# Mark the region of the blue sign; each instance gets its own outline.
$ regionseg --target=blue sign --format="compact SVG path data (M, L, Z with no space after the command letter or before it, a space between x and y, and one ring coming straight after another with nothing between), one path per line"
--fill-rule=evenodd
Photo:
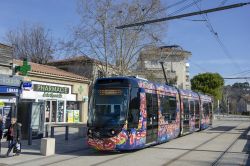
M11 93L14 94L12 93L17 94L19 93L19 89L14 87L2 86L0 86L0 93Z
M23 82L22 86L24 87L22 88L31 88L32 86L32 82Z
M32 82L23 82L22 85L22 89L25 90L31 90L32 88Z

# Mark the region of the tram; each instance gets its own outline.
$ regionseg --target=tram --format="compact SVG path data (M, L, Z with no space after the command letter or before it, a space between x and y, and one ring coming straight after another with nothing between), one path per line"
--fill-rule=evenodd
M194 92L189 90L183 90L170 86L151 82L147 80L134 77L113 77L111 78L105 78L97 79L94 85L92 96L90 100L87 136L88 145L98 150L105 151L122 151L138 149L168 141L177 137L192 133L196 131L203 130L209 127L212 123L212 97Z

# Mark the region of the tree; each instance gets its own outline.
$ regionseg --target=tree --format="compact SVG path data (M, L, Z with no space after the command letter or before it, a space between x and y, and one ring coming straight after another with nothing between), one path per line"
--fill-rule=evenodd
M221 99L222 97L222 88L224 84L224 81L222 77L217 73L202 73L204 74L199 74L195 76L191 79L191 89L195 91L203 92L203 93L212 95L217 100Z
M250 87L248 82L241 83L237 82L233 84L232 87L235 88L243 88L241 89L245 88L249 88Z
M104 73L107 73L107 68L108 64L114 65L120 75L123 75L134 66L137 59L137 56L141 49L147 45L153 45L159 42L162 37L163 29L162 25L165 23L160 23L148 26L143 26L136 28L131 28L119 30L114 27L126 23L137 22L159 17L163 15L164 10L161 10L161 4L160 0L149 0L141 1L137 0L125 1L101 0L103 1L95 0L79 0L78 9L77 11L81 19L80 24L75 27L71 41L63 42L63 46L69 54L85 54L104 62L105 64L103 69Z
M27 58L30 61L41 64L45 64L51 60L53 59L52 53L53 54L55 50L55 46L51 35L47 29L40 25L33 25L29 26L25 24L21 25L23 26L16 28L18 29L8 31L6 34L6 38L9 43L13 45L14 49L14 58L21 59Z

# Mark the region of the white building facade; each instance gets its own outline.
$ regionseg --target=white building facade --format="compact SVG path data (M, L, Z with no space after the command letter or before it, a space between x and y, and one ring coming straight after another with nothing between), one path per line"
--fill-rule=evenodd
M175 45L173 46L166 46L158 48L154 47L147 48L142 51L139 56L137 65L137 69L138 75L146 77L148 79L156 82L165 83L165 80L161 64L162 62L166 73L167 81L181 89L191 89L189 74L189 66L188 59L191 55L191 52L186 51L181 48L181 47Z

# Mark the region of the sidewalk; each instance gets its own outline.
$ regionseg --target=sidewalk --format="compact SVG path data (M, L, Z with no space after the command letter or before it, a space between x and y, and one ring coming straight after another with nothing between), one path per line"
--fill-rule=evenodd
M19 164L22 163L42 158L46 158L46 156L42 156L40 153L40 145L41 139L37 139L32 141L32 145L28 145L28 144L27 140L23 140L22 143L22 151L21 155L17 156L8 157L8 158L4 157L7 151L7 147L8 145L6 141L2 142L2 150L0 160L0 166L5 165ZM65 154L63 155L69 154L73 152L79 151L87 148L86 139L87 138L80 138L78 135L78 129L74 128L70 128L69 131L69 137L68 141L65 141L65 137L64 133L55 129L55 134L56 144L55 151L56 155ZM9 155L13 155L12 153Z

